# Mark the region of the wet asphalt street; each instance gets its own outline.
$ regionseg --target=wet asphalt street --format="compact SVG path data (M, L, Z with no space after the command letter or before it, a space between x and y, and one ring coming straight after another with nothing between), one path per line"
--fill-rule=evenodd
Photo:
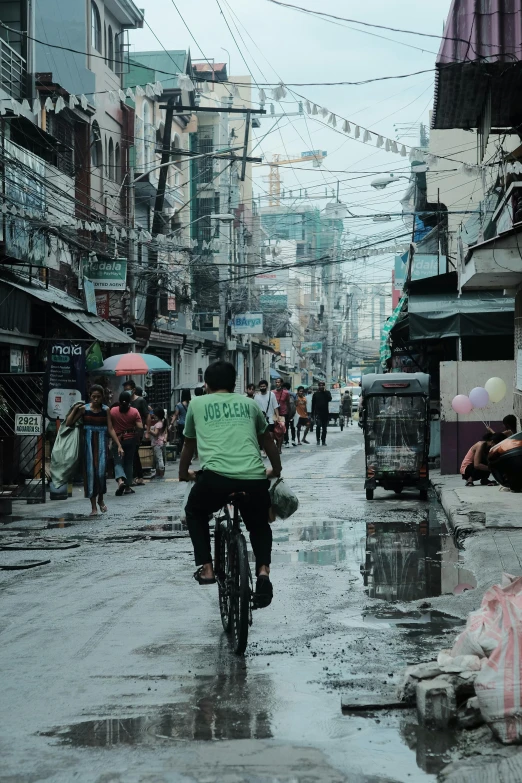
M31 516L0 526L2 544L37 549L0 552L0 564L49 559L51 563L26 571L0 571L0 669L2 673L2 707L0 719L0 782L97 783L291 783L434 780L454 742L453 737L420 730L412 710L343 715L340 699L355 696L376 699L393 691L403 665L430 659L453 638L456 621L429 609L429 597L448 590L457 555L434 500L423 504L413 492L397 496L378 489L374 502L364 500L362 435L357 426L343 432L330 428L327 447L305 446L284 451L284 474L300 498L300 509L291 519L274 523L273 579L275 595L272 607L255 612L246 657L237 659L230 651L220 623L216 587L200 587L194 582L190 540L179 522L184 486L175 481L177 465L167 468L167 481L138 489L133 497L114 498L114 482L109 482L108 514L93 521L80 516L89 510L88 501L69 501L70 518L59 523L56 503L32 507ZM395 599L414 599L406 606Z

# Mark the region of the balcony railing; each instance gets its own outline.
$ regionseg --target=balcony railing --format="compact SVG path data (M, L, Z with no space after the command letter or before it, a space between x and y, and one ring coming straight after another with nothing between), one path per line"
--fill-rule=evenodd
M4 40L0 38L0 87L12 97L20 101L25 95L26 65L25 59L10 46Z

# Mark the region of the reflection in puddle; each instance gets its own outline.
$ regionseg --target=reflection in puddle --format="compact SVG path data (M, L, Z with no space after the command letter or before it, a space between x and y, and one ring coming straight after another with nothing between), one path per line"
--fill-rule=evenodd
M443 594L452 594L461 590L476 587L476 582L471 572L463 568L460 559L460 554L451 535L438 523L437 514L406 521L367 522L366 527L366 547L364 561L361 566L365 586L370 597L389 601L396 600L411 601Z
M415 752L417 765L427 773L436 775L451 761L450 752L457 743L457 736L455 732L438 730L432 731L404 719L400 726L400 732L408 747Z
M135 717L109 718L86 721L43 733L44 736L55 737L65 743L77 746L96 747L153 743L163 739L209 741L213 740L262 739L272 738L271 715L267 708L267 684L264 677L259 677L249 682L244 671L237 670L235 674L205 677L198 681L188 701L162 706L158 714Z

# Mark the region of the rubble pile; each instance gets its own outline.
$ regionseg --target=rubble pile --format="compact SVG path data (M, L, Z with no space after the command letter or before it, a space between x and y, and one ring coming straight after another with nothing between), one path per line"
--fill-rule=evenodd
M440 651L437 660L407 667L398 689L398 697L401 701L417 705L419 723L429 728L442 729L452 726L470 730L486 722L496 738L505 744L522 743L522 578L504 574L501 585L494 586L485 593L480 609L469 616L465 628L450 649Z

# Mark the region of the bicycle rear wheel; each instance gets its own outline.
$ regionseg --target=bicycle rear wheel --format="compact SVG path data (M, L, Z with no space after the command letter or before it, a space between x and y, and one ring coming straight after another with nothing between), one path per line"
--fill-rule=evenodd
M228 548L227 544L228 534L226 522L222 520L216 521L215 529L214 544L215 548L214 555L214 564L218 586L220 613L223 627L225 632L230 633L231 629L230 604L230 597L229 592L230 588Z
M239 655L243 654L247 645L250 614L250 600L251 594L246 540L242 534L238 534L234 538L229 549L230 587L230 618L234 652Z

